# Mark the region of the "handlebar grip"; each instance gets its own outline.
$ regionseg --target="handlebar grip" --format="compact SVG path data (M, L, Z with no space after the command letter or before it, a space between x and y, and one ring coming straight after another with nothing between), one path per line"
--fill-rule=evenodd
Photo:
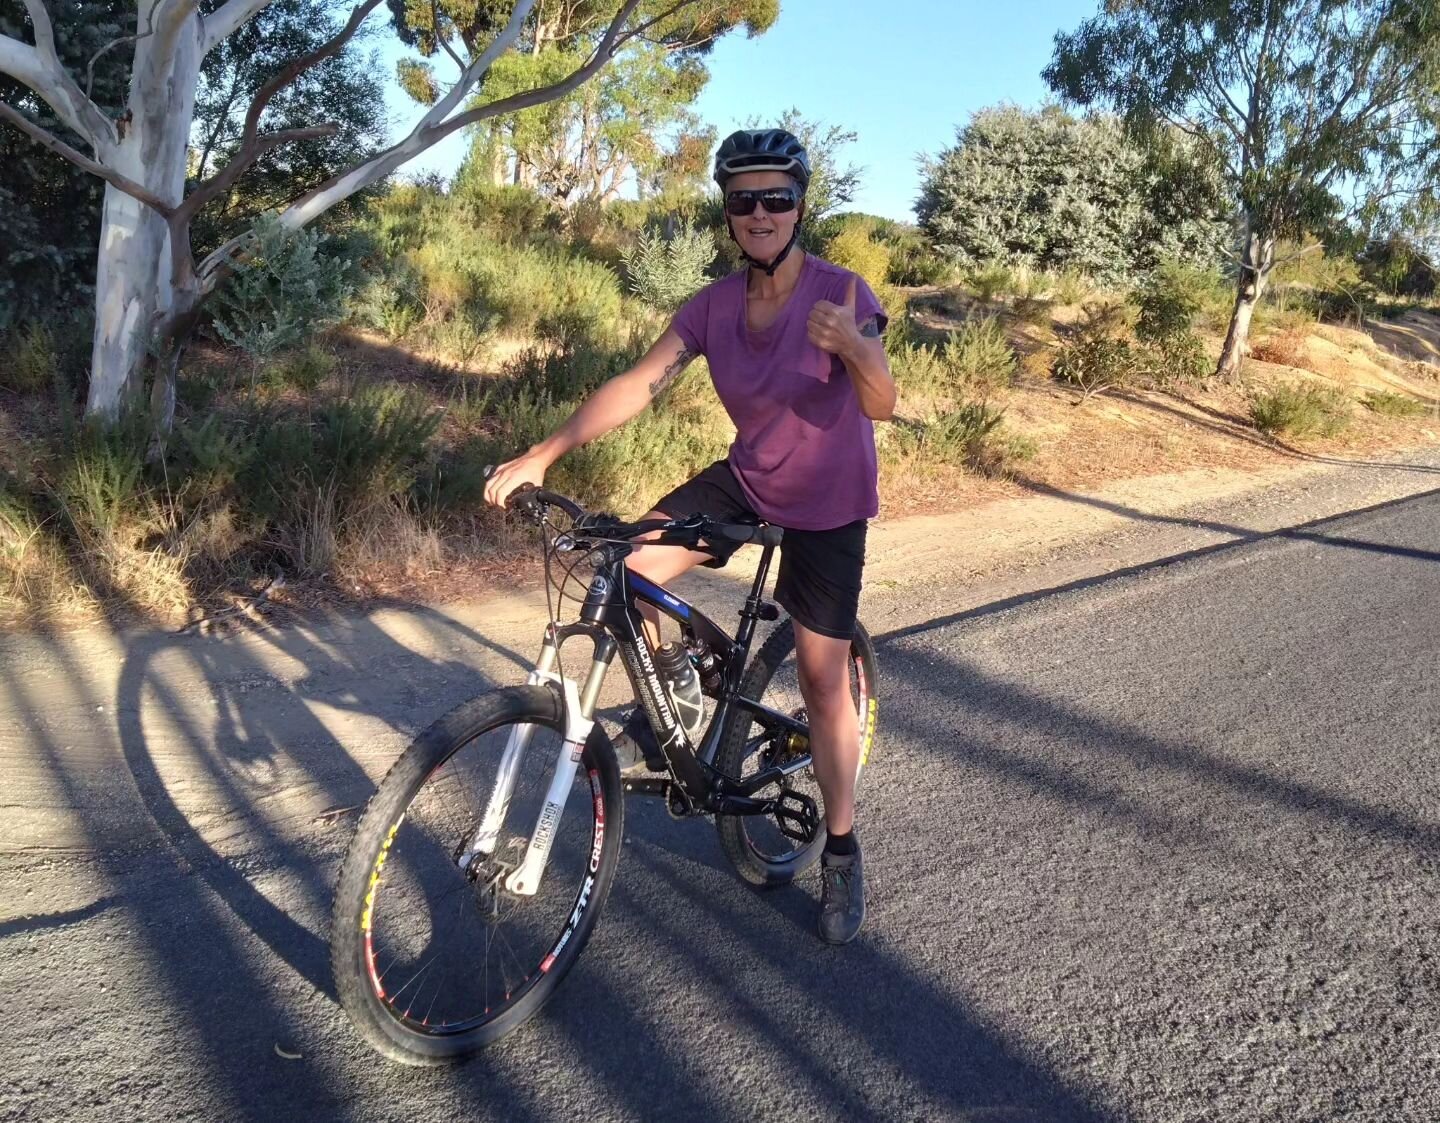
M781 545L784 533L783 528L771 525L729 524L718 524L712 528L715 535L732 541L744 543L758 543L763 546L776 547Z

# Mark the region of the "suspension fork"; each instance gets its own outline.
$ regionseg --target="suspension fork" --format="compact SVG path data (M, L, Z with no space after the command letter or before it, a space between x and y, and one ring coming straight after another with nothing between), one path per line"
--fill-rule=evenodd
M511 727L494 784L479 827L457 863L463 870L478 855L491 855L495 850L508 810L525 752L536 728L529 723ZM534 669L527 678L527 685L535 686L550 681L559 681L553 670L557 660L557 650L554 637L547 634Z
M615 653L615 643L607 637L597 643L595 655L583 689L577 689L574 680L566 678L561 681L565 699L565 734L548 789L521 865L504 879L504 886L508 891L524 896L533 895L538 889L582 756L585 743L594 725L595 706L606 674Z

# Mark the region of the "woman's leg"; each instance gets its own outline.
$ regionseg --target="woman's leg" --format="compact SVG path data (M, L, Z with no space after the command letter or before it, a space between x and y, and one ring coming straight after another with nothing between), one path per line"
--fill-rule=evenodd
M639 546L626 560L627 568L657 585L664 585L698 565L711 560L711 555L674 546ZM660 611L651 605L643 603L637 606L645 622L646 631L652 647L659 645ZM670 519L674 516L653 509L639 520Z
M824 798L826 827L832 836L850 833L853 823L856 776L859 767L860 747L858 717L849 679L850 640L821 635L794 620L799 685L807 708L814 773Z

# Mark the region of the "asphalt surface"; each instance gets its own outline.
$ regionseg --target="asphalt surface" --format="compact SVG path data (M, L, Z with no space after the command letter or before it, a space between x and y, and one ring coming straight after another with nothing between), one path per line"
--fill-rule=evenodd
M862 782L860 820L870 884L869 922L855 945L827 949L811 935L817 883L760 895L733 877L708 824L671 822L658 805L631 801L620 873L595 938L553 1002L534 1021L469 1064L437 1071L396 1068L369 1053L334 1002L325 946L329 893L359 802L416 728L493 679L514 680L521 654L438 618L423 645L353 620L244 642L133 636L89 652L42 639L3 662L0 724L15 771L4 815L27 840L0 858L0 990L5 1004L0 1119L675 1120L1433 1120L1440 1116L1440 1021L1436 877L1440 854L1439 688L1440 492L1285 533L1211 544L1038 596L1001 597L945 615L875 603L881 673L880 746ZM110 662L114 689L81 688Z

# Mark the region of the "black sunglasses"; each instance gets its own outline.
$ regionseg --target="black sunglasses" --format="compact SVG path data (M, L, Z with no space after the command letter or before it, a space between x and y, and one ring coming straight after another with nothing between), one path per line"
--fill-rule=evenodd
M753 214L758 203L770 214L788 213L796 208L800 195L794 188L783 187L752 190L738 190L729 192L726 197L725 206L726 213L732 216L741 217Z

